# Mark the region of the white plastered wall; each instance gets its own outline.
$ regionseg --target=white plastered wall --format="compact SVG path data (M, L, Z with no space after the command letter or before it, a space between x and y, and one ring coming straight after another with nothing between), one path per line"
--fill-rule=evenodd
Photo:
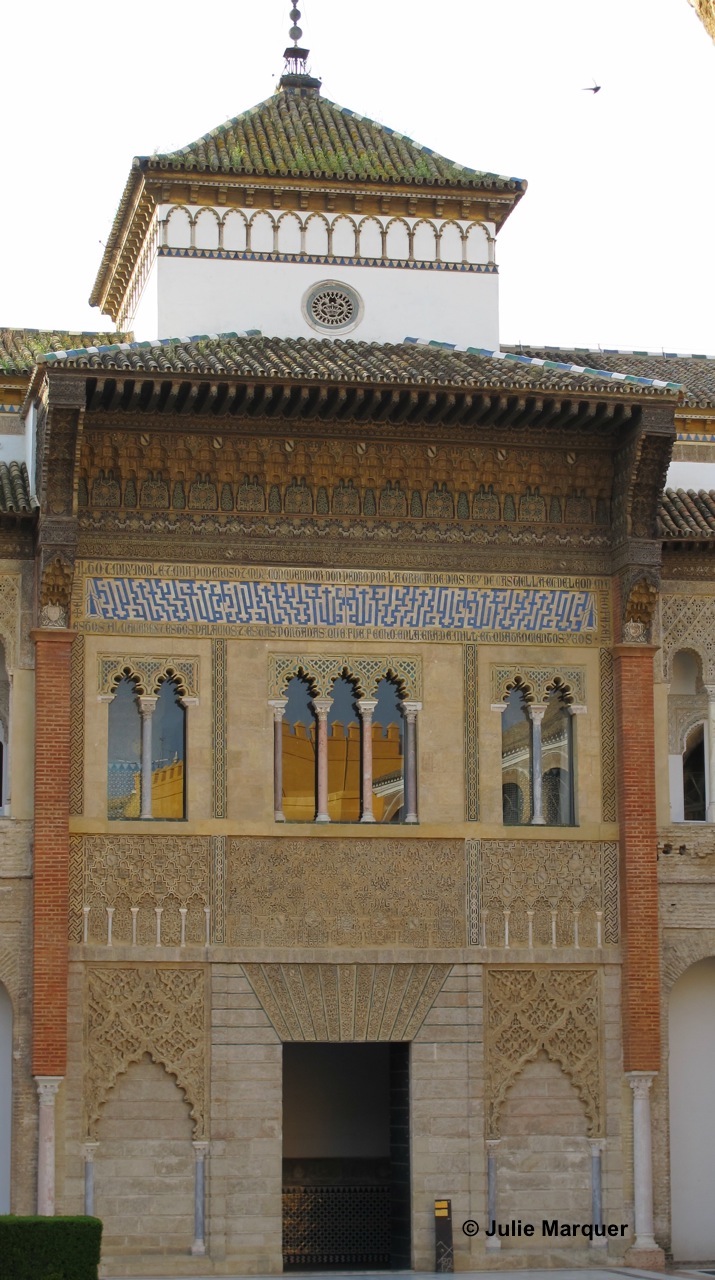
M303 338L346 337L359 341L401 343L407 335L493 349L498 347L498 275L361 266L341 267L331 263L311 264L160 258L155 267L158 273L158 337L175 337L256 329L269 336ZM306 321L301 304L307 290L324 280L341 282L358 291L364 305L363 321L347 333L317 331Z

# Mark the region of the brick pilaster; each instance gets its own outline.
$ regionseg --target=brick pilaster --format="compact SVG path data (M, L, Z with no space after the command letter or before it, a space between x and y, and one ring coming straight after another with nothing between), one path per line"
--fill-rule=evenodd
M624 1071L658 1071L660 1067L660 989L657 862L653 663L655 646L624 643L613 648L618 749L618 799L620 834L621 866L623 977L622 1014L623 1018Z
M33 631L36 658L34 872L33 899L33 1075L64 1077L66 1068L67 1022L69 847L70 713L71 648L75 633L65 629Z

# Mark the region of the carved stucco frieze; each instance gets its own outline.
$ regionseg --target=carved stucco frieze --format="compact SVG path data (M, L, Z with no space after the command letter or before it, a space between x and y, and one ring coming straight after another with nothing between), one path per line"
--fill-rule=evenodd
M265 964L243 964L244 971L260 1003L282 1041L388 1041L411 1040L416 1035L451 970L448 964Z
M578 937L580 946L596 946L601 920L601 944L614 945L619 941L618 847L615 843L515 840L467 841L469 881L469 944L475 946L482 945L503 946L505 939L505 912L509 913L509 941L511 947L528 946L530 934L534 946L573 947L575 938L575 914L578 913Z
M464 904L466 891L463 840L406 839L347 839L338 837L327 842L316 839L267 839L235 838L228 840L227 941L235 946L375 946L396 945L417 947L465 945L466 937Z
M489 969L486 974L486 1048L487 1136L492 1139L499 1139L501 1109L510 1087L525 1067L542 1053L561 1067L575 1087L585 1106L589 1136L596 1137L602 1135L603 1113L599 1034L601 1011L599 976L597 969L533 968Z

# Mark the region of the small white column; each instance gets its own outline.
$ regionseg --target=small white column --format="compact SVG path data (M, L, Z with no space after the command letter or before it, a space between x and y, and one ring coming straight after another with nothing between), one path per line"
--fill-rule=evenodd
M532 725L532 812L531 825L545 825L543 814L542 787L542 724L546 708L546 704L529 704L528 710Z
M372 735L373 727L372 718L377 705L377 700L365 698L360 698L357 703L358 710L362 721L362 812L360 822L365 823L375 823L375 819L373 811L373 744Z
M707 821L715 824L715 685L707 685L708 705L708 790Z
M288 699L275 699L268 702L273 711L274 733L274 821L279 822L285 822L285 817L283 811L283 755L282 751L283 741L283 721Z
M50 1076L35 1076L39 1100L38 1135L37 1202L37 1213L41 1216L54 1216L55 1208L55 1098L64 1077Z
M417 768L416 725L418 712L422 709L422 703L415 701L406 701L402 704L406 722L405 739L405 824L415 824L419 823L417 804Z
M137 698L141 719L141 798L140 819L152 819L152 717L158 701L158 697L141 695Z
M83 1143L84 1169L84 1212L86 1216L94 1216L94 1160L99 1144L95 1141Z
M204 1256L206 1252L205 1229L206 1163L209 1146L208 1141L195 1141L192 1143L195 1160L195 1198L194 1205L195 1213L194 1240L191 1247L191 1253L195 1256Z
M317 720L317 809L315 822L320 823L330 823L330 817L328 811L328 715L332 706L332 698L320 698L313 700L312 704L316 714Z
M633 1136L635 1231L634 1251L657 1250L658 1246L654 1238L652 1148L650 1091L656 1072L634 1071L626 1073L633 1094Z
M591 1154L591 1184L592 1202L591 1219L594 1226L603 1227L602 1176L602 1153L605 1146L605 1141L601 1139L594 1139L589 1142ZM607 1247L607 1238L599 1236L593 1238L591 1242L592 1247Z
M501 1139L486 1140L487 1156L487 1208L488 1230L492 1229L492 1223L497 1221L497 1149ZM491 1250L501 1249L501 1240L497 1234L486 1239L486 1249Z

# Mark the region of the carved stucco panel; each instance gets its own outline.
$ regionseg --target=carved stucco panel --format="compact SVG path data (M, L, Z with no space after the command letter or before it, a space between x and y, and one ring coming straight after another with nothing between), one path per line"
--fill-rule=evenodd
M85 1005L85 1108L87 1133L94 1137L101 1108L118 1076L147 1054L174 1076L191 1107L195 1139L203 1138L206 1125L206 1024L205 975L203 969L187 968L97 966L87 970Z
M585 1106L590 1136L598 1136L602 1133L603 1117L599 1032L601 1006L598 970L594 969L525 968L489 969L486 976L487 1135L492 1138L499 1138L501 1109L508 1090L525 1066L543 1052L563 1069L576 1088Z
M227 942L235 946L373 946L403 945L417 947L465 945L466 940L465 917L465 862L463 841L422 839L349 840L339 837L328 842L316 839L229 839L227 855Z

